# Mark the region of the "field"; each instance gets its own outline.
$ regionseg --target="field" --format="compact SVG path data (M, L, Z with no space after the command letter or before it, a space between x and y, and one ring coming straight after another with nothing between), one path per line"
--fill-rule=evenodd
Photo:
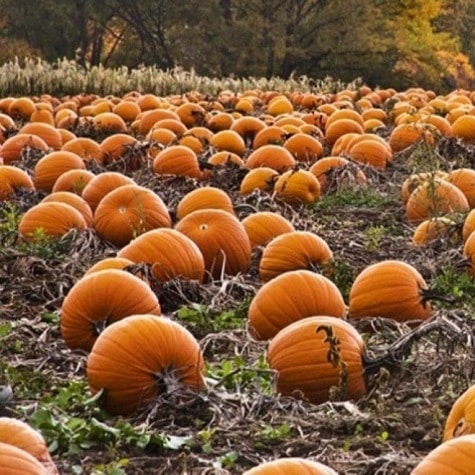
M440 444L447 414L455 400L470 386L474 376L473 341L475 292L468 259L464 254L461 233L468 209L451 213L450 231L416 247L411 240L417 223L408 221L400 190L409 175L475 167L475 149L466 139L434 133L430 141L425 135L394 154L383 167L357 162L367 181L358 184L350 167L328 175L328 189L312 203L290 202L271 192L258 189L244 196L239 189L248 169L229 162L212 167L204 179L154 173L150 152L154 144L128 127L127 131L142 145L108 161L85 160L86 168L96 175L106 171L118 171L161 196L175 225L177 204L189 192L204 185L219 188L228 193L239 221L258 211L273 211L285 217L296 230L313 232L327 242L334 256L330 264L316 269L335 283L348 305L350 289L359 272L371 264L390 259L401 260L416 267L430 287L433 312L425 322L400 322L375 316L348 320L364 337L368 359L387 358L376 369L367 369L367 393L357 401L335 399L319 404L275 393L275 375L266 362L267 341L256 341L248 332L247 311L252 300L263 284L259 277L259 263L265 246L255 246L247 270L200 283L177 278L163 282L154 279L146 265L133 266L129 272L145 272L165 314L188 329L196 337L205 359L205 389L197 392L182 389L162 392L155 401L130 416L114 416L100 408L100 399L91 395L86 377L87 351L68 349L60 331L62 300L93 264L116 254L121 247L99 237L95 228L73 229L54 239L37 232L35 240L19 240L19 226L23 215L52 191L18 188L0 203L0 384L6 385L0 395L2 414L24 420L43 434L60 474L238 474L265 461L283 457L302 457L317 460L344 474L407 474L433 449ZM99 143L117 131L98 130L91 122L77 120L66 127L76 136L90 137ZM28 147L13 164L34 177L34 168L45 152ZM389 142L395 124L390 118L394 103L387 102L374 107L386 111L388 120L372 132ZM14 127L5 131L4 140L16 134L28 120L16 117ZM266 114L266 103L255 102L249 116ZM204 162L215 150L207 142L198 154ZM322 134L323 156L331 155L331 148ZM301 162L296 168L308 170L310 163ZM226 111L232 110L236 101L224 105ZM13 399L8 400L8 386L13 390ZM294 103L294 112L304 107ZM248 146L243 159L252 152Z

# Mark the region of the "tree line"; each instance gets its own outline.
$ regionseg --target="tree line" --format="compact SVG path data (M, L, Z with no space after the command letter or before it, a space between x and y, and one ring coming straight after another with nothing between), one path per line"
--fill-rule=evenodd
M441 91L456 88L472 88L475 83L475 38L472 34L475 24L475 3L471 0L206 0L189 0L182 2L167 0L60 0L37 0L33 2L19 2L15 0L0 0L0 63L28 57L39 57L48 61L55 61L59 58L75 59L80 65L126 66L132 68L151 65L164 69L179 67L205 76L268 77L307 76L313 78L334 77L344 81L351 81L358 77L371 86L403 88L418 86Z

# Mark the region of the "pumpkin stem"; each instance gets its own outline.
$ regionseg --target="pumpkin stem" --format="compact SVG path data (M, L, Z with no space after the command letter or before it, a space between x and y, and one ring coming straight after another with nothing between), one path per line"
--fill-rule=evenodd
M364 374L366 378L378 372L383 367L389 370L400 367L402 362L411 352L413 344L435 331L443 333L451 333L454 335L463 335L465 331L454 323L443 317L427 321L412 330L399 338L387 347L382 355L377 357L372 357L365 353L363 357Z

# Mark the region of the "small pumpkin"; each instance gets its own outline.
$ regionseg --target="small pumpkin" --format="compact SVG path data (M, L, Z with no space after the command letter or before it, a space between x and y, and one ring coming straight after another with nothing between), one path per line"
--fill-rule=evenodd
M128 266L134 265L134 262L129 259L122 257L114 256L116 257L110 257L104 258L97 262L87 269L85 275L89 274L103 270L110 269L115 269L122 270Z
M89 352L103 327L130 315L138 313L161 314L161 309L157 297L147 284L141 279L127 272L116 269L107 269L87 274L75 283L66 296L62 304L60 314L62 336L68 347L72 349L82 349Z
M422 275L411 265L403 261L395 260L385 260L370 265L363 269L356 277L351 287L349 297L349 314L350 318L375 317L391 318L400 322L414 320L425 320L429 318L432 312L430 303L426 298L428 287Z
M302 169L296 170L289 170L280 175L276 180L274 186L274 194L276 198L290 204L311 204L319 200L321 194L320 183L316 177L310 171Z
M143 314L130 316L107 327L99 336L88 357L86 370L87 378L92 394L103 391L100 402L103 408L114 414L128 415L154 404L162 394L178 391L183 387L196 392L204 387L204 362L202 352L197 341L186 328L166 317L158 318L152 315Z
M94 227L100 238L120 247L125 245L140 234L152 229L162 227L171 227L172 223L168 209L162 199L150 189L134 184L127 184L119 187L109 192L102 198L94 212Z
M3 475L51 475L51 472L46 468L34 457L30 453L11 444L0 442L0 472Z
M475 434L475 385L472 385L461 395L457 399L452 406L445 423L443 434L443 442L467 434Z
M265 462L255 467L245 471L243 475L338 475L335 471L326 465L315 461L298 457L283 457L273 461Z
M88 227L92 226L93 222L93 214L91 209L89 205L83 198L76 194L68 191L57 191L49 194L44 197L41 202L43 203L48 202L59 202L68 204L72 206L81 213Z
M471 475L474 473L475 461L475 434L464 435L447 441L439 445L425 456L419 464L412 470L411 475L432 475L436 474L451 475Z
M306 269L313 270L313 268L327 263L331 261L333 257L333 253L325 240L313 233L308 231L291 231L279 235L273 238L266 246L263 251L259 264L259 276L262 281L268 281L285 272L300 269Z
M226 192L219 188L211 186L206 186L204 187L196 188L185 195L179 202L176 209L176 217L179 220L194 211L201 209L221 209L234 215L235 213L232 201L230 197Z
M248 329L252 337L258 340L266 340L274 337L280 330L294 322L310 316L319 315L327 315L345 319L346 313L346 307L341 293L335 284L325 276L306 270L293 270L279 275L259 288L251 302L248 312Z
M62 146L62 137L60 133L57 128L52 125L46 123L40 122L29 122L20 128L18 133L25 134L35 135L43 139L50 149L56 150L60 150Z
M94 161L98 163L103 163L104 159L104 152L101 148L100 144L91 138L85 137L77 137L67 142L62 146L62 150L72 152L78 155L86 162Z
M227 151L236 154L241 157L245 154L246 150L246 145L242 136L237 132L230 129L217 131L210 139L210 145L217 151Z
M256 190L261 190L265 192L273 192L275 182L279 174L275 169L263 166L249 170L241 181L239 192L242 195L248 195L252 193Z
M301 319L281 329L272 339L268 345L266 358L270 368L275 371L275 391L285 396L291 396L318 404L331 400L358 400L366 393L366 385L364 374L364 363L365 345L362 337L354 327L344 320L326 315L319 315Z
M144 233L133 240L117 253L117 257L128 259L136 263L146 263L151 265L152 274L158 281L163 282L177 278L192 280L203 281L205 273L205 264L203 256L197 245L188 237L182 233L174 229L164 228L159 228Z
M242 223L247 233L253 248L257 246L264 246L273 238L284 233L294 231L294 227L293 224L281 215L275 212L267 211L260 211L252 214L243 219Z
M447 240L450 243L456 244L460 239L458 235L456 223L452 220L446 217L435 217L437 218L428 219L421 222L416 228L413 233L412 239L412 243L417 246L425 245L438 239L443 238Z
M48 154L49 148L43 139L35 135L27 134L17 134L6 139L0 148L0 158L2 158L5 165L9 165L20 160L22 157L22 153L26 150L30 150L44 154Z
M266 167L271 168L281 173L293 168L296 164L296 160L293 156L287 149L280 145L271 144L267 144L259 147L251 152L245 161L245 165L249 168Z
M60 175L57 180L56 180L52 189L52 192L62 191L66 191L76 193L77 195L81 195L83 190L87 183L95 177L94 173L84 169L72 169L74 170L69 170Z
M248 269L251 258L251 243L243 225L234 215L219 209L204 209L194 211L187 215L176 224L175 229L189 237L198 247L203 255L206 269L210 276L216 279L222 278L223 274L235 275Z
M158 175L163 175L186 176L191 178L200 179L203 177L203 173L200 167L197 154L194 151L187 147L182 145L172 145L157 153L157 154L153 160L152 168L154 173Z
M301 132L294 134L284 142L283 147L290 151L296 160L297 162L312 163L321 157L324 152L322 143L316 138L308 134Z

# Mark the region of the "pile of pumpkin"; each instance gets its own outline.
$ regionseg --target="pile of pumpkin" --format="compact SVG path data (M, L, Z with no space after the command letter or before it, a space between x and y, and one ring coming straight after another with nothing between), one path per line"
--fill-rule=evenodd
M263 251L259 261L260 287L252 300L248 314L249 334L257 340L268 341L267 361L276 374L276 392L317 403L326 402L337 387L339 398L359 400L366 392L364 340L348 320L376 316L400 320L426 320L432 314L425 283L418 271L403 261L389 260L370 265L355 278L347 307L330 274L315 271L331 264L334 255L325 240L309 230L296 230L291 222L276 212L258 211L240 219L229 191L207 183L215 170L242 170L238 193L244 196L259 192L296 207L313 203L331 191L332 179L339 172L339 186L365 186L373 169L382 173L404 151L421 143L429 149L442 137L455 136L468 144L475 139L471 94L462 90L441 98L430 91L414 89L400 93L363 87L356 91L347 90L331 95L308 93L283 94L253 90L240 94L224 91L212 102L196 92L166 98L132 92L120 98L83 95L59 99L47 95L37 98L5 98L0 103L0 200L12 200L19 188L37 191L40 201L25 212L19 224L19 240L34 241L40 236L60 237L73 229L90 229L116 249L116 255L96 263L71 288L60 307L62 336L70 349L87 351L87 377L93 395L101 391L100 403L113 414L130 414L156 401L160 391L204 389L204 359L198 342L186 328L167 316L161 316L161 306L149 280L164 282L177 278L205 283L247 272L254 251ZM475 263L475 177L471 169L411 176L401 190L409 222L418 224L413 242L420 244L439 235L442 223L449 223L453 212L464 216L464 254ZM159 189L162 177L175 176L195 180L196 188L183 196L173 209L152 189L138 184L134 177L140 173L151 173ZM150 274L137 272L137 264L147 264ZM107 169L121 164L123 173Z

